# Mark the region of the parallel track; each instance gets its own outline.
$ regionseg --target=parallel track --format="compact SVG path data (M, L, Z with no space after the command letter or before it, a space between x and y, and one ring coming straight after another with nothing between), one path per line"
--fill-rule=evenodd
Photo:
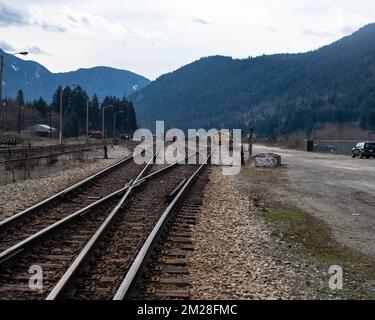
M0 245L0 252L6 249L25 238L38 231L78 210L87 206L121 188L128 182L139 174L144 166L136 165L130 157L128 160L120 163L111 169L98 176L93 178L73 189L68 189L60 194L58 197L45 202L35 208L0 222L0 230L1 234Z
M9 239L1 243L7 250L0 253L0 299L122 299L131 297L148 259L154 251L156 242L164 237L167 227L180 210L206 165L183 165L175 163L169 166L155 166L137 167L130 176L119 178L119 172L112 174L120 180L107 181L107 196L99 200L104 194L83 192L82 188L86 188L99 178L90 179L89 182L68 191L68 197L61 195L32 210L26 217L20 217L21 224L12 221L12 228L3 227ZM43 268L44 284L43 290L33 291L28 288L29 275L27 271L31 265L38 265ZM58 211L48 216L48 209L60 207ZM123 183L131 178L135 179L126 186ZM125 167L135 164L131 161ZM16 242L27 237L24 241Z
M142 246L163 212L168 206L168 194L172 192L183 178L190 176L196 170L196 166L188 166L180 165L171 169L159 178L150 181L136 190L123 207L117 213L110 228L106 233L97 249L92 252L86 262L82 264L79 271L76 276L69 285L70 289L65 289L56 297L60 298L92 300L105 300L112 299L115 295L118 288ZM53 295L48 298L55 297Z

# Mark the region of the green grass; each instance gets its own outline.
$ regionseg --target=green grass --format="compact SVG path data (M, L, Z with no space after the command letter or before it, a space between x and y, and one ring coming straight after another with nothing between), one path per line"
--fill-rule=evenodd
M333 238L328 226L320 220L303 212L289 208L275 207L271 207L265 213L265 218L277 232L282 234L283 240L293 244L298 243L297 250L307 257L312 258L324 263L335 264L340 264L361 273L371 280L375 280L375 267L374 258L345 247L341 245Z
M275 208L270 211L265 213L267 219L273 221L289 222L290 223L302 221L304 219L304 215L302 212L294 211L288 209L282 208Z

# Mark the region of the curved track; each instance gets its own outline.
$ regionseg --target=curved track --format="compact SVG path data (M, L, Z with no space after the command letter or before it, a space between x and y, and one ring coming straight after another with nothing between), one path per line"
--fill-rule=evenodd
M145 265L155 248L155 244L168 229L169 222L181 208L207 163L200 165L184 165L176 163L168 166L152 166L151 162L146 166L138 166L132 161L128 159L101 174L93 177L22 213L8 224L2 223L5 237L0 243L0 248L6 249L0 253L0 299L87 299L91 300L104 299L121 299L130 297L130 290L135 287ZM43 287L39 290L31 290L29 286L30 275L29 268L36 265L43 269Z

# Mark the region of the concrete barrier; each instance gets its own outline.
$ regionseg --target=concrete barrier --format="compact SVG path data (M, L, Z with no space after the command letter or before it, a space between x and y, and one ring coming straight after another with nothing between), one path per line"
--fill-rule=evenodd
M269 153L265 154L257 154L255 157L255 166L258 167L277 167L281 166L281 156L277 154Z

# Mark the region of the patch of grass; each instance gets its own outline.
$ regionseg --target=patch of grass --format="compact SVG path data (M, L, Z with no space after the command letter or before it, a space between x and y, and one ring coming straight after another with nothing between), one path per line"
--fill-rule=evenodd
M375 265L373 257L363 254L341 245L333 238L328 226L320 220L306 213L289 208L281 207L271 207L265 213L265 218L272 226L272 228L282 235L283 240L291 244L297 244L296 249L308 258L312 258L324 263L331 264L338 264L351 269L355 272L361 273L370 280L375 280Z
M281 208L273 208L272 210L265 213L265 218L271 221L277 222L277 221L293 223L292 222L300 221L304 219L304 215L302 212L294 211L289 209Z

